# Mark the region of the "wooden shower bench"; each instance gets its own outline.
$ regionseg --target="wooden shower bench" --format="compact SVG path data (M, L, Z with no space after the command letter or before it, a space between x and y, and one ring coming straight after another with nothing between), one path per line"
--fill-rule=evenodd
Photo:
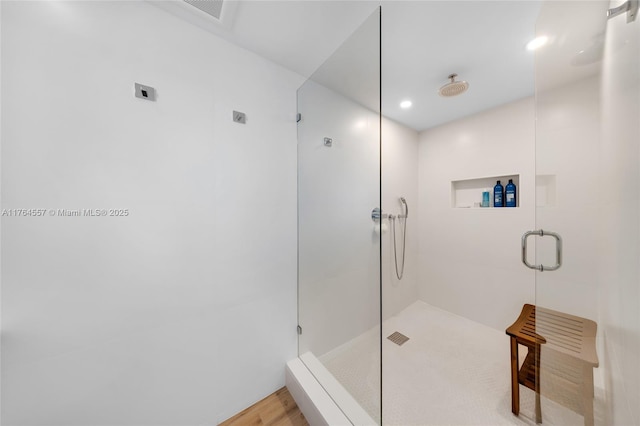
M599 367L595 344L597 325L591 320L531 305L525 304L519 317L505 332L510 336L511 361L512 412L517 416L520 410L519 397L519 383L535 391L536 398L535 407L536 424L542 422L540 402L540 394L584 416L584 425L590 426L594 424L593 409L594 386L593 381L593 367ZM528 347L526 359L519 369L518 344Z

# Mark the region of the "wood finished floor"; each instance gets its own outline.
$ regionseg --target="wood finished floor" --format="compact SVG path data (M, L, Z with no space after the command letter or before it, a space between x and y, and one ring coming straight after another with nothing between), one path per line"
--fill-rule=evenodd
M272 426L308 426L309 424L306 420L286 387L284 387L220 424L220 426L240 426L249 425Z

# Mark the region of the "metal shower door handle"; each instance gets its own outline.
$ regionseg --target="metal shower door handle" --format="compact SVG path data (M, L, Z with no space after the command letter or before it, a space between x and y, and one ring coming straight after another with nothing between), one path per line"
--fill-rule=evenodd
M524 265L531 269L537 270L541 272L546 271L554 271L560 268L562 264L562 239L558 233L540 230L535 230L533 231L528 231L523 234L521 242L522 244L522 261ZM527 261L527 240L530 235L535 235L543 237L548 235L556 239L556 263L554 266L532 265Z

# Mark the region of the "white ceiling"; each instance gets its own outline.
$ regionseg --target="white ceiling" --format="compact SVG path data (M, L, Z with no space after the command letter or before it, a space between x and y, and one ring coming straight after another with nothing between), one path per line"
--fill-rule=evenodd
M533 94L534 84L533 54L524 47L535 36L535 24L540 6L538 2L510 1L478 1L468 2L451 1L447 2L395 2L383 6L383 114L418 130L425 129ZM470 85L467 93L451 98L440 97L436 91L448 81L446 76L455 72ZM410 109L403 110L398 106L403 99L410 99L414 103Z
M337 1L329 0L319 1L297 0L276 1L266 0L225 0L220 22L179 0L148 0L149 2L185 19L207 30L304 76L309 77L358 27L378 6L380 2L362 1Z
M186 14L179 10L181 1L159 2L162 8L308 78L382 3L383 114L416 130L422 130L534 94L534 70L533 53L525 49L525 44L533 38L541 3L537 1L296 1L225 1L221 23L206 15ZM454 72L471 85L467 93L455 98L440 98L436 90L448 81L446 76ZM413 100L413 108L402 110L398 104L405 99Z

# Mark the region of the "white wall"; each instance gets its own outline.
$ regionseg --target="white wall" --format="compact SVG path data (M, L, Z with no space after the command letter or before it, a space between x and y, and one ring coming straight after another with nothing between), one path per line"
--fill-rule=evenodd
M2 2L2 209L129 208L129 217L2 217L2 424L93 425L166 425L215 424L284 385L284 363L296 355L296 203L296 167L295 90L302 82L300 77L143 2ZM154 103L133 98L134 81L157 87L159 100ZM248 120L244 127L231 121L232 109L247 112Z
M597 320L597 235L584 230L598 227L600 201L593 194L598 185L599 103L599 82L597 78L589 78L571 84L537 93L534 118L534 99L528 98L420 133L420 203L422 223L420 242L422 300L501 330L513 323L523 303L535 300L538 305ZM520 173L519 209L454 209L449 201L451 180ZM520 259L520 237L529 229L544 229L557 232L563 237L563 266L556 272L539 273L535 279L532 271L526 270ZM529 237L530 262L547 265L555 264L554 239ZM545 194L554 193L553 199L546 200Z
M386 221L388 228L383 234L382 268L383 282L383 302L382 306L384 319L396 314L418 299L418 232L420 216L418 212L418 133L414 130L406 127L392 120L384 118L382 124L382 185L383 211L396 215L401 214L404 210L398 197L405 196L409 209L409 217L407 222L406 239L406 252L404 274L400 281L396 276L391 225L391 221ZM400 271L402 256L402 221L396 220L396 242L398 266Z
M532 303L534 299L534 272L525 268L521 263L520 238L525 231L534 228L535 198L534 141L534 105L532 97L421 132L419 136L419 230L420 270L419 274L420 300L503 331L516 319L524 303ZM509 175L520 174L519 208L453 208L451 201L451 181ZM478 202L482 196L478 191Z
M603 68L602 103L602 140L599 154L602 179L598 186L598 199L602 213L599 259L600 271L599 281L600 311L600 332L604 334L606 352L601 354L601 362L606 369L607 397L609 401L606 423L620 425L640 425L640 365L638 361L640 352L640 152L640 127L638 118L640 114L640 30L637 22L627 24L624 16L608 20ZM618 6L620 2L611 2L610 7Z

